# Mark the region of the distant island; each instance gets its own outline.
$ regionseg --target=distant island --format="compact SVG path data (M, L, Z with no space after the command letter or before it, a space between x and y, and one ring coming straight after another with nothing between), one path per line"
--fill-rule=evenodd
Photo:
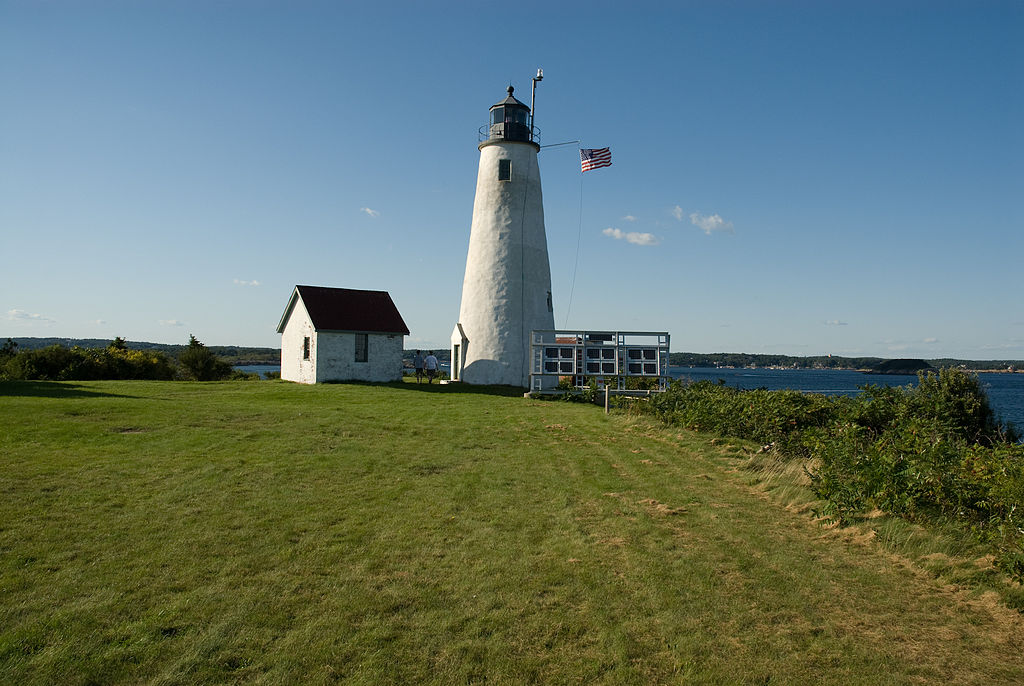
M884 358L876 357L847 357L827 355L802 357L771 354L725 353L670 353L669 360L672 366L692 367L802 369L835 369L869 371L888 361ZM1003 372L1024 370L1024 360L968 360L949 358L937 358L920 361L936 369L940 368L955 367L971 371L996 371Z
M679 352L669 354L669 365L680 367L725 368L827 369L871 371L884 364L913 362L927 365L916 369L954 367L973 371L1024 371L1024 360L966 360L947 358L924 360L889 360L877 357L806 356L802 357L772 354L726 353L699 353ZM280 348L236 346L212 346L206 346L216 355L236 366L251 365L275 365L280 363ZM13 341L23 350L33 350L57 344L67 347L104 348L111 342L107 339L94 339L14 337ZM182 345L127 341L127 348L142 350L157 350L176 357L187 345ZM441 362L448 363L450 355L446 348L438 348L433 350ZM405 351L404 357L410 361L416 349L410 348ZM916 370L903 373L916 374ZM7 338L0 336L0 343Z
M884 361L867 371L868 374L909 375L914 375L921 371L936 369L926 361L919 359L893 359Z

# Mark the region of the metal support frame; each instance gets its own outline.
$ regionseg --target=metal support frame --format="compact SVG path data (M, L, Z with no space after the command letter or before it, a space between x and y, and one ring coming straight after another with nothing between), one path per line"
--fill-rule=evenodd
M584 390L594 382L599 390L608 389L612 395L647 395L654 389L646 390L627 389L627 378L657 379L657 392L666 390L671 380L668 371L670 335L666 332L567 330L532 330L530 338L530 392L545 394L562 393L566 391L553 388L552 378L572 378L572 389Z

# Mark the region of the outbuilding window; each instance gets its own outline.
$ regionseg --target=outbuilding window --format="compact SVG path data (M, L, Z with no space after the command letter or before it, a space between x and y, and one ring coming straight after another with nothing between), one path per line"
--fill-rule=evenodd
M304 337L303 344L303 360L310 360L310 337Z
M511 181L511 160L507 159L499 159L498 170L498 181Z
M368 362L368 334L355 334L355 362Z

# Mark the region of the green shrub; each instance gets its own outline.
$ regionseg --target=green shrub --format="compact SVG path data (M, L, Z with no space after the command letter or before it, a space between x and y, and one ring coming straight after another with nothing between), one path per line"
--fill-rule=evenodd
M673 383L667 391L653 396L650 402L641 407L640 412L651 412L667 422L694 430L746 439L766 444L781 444L788 447L789 452L801 455L805 454L803 431L828 426L849 400L793 391L741 390L708 381L702 381L693 384Z
M18 343L9 337L1 348L0 346L0 372L2 372L4 367L9 360L17 354Z
M174 378L174 369L167 357L161 352L130 350L117 345L118 338L106 349L96 349L75 347L69 349L57 344L39 349L20 352L10 357L3 363L4 377L16 380L124 380L133 379L168 380Z
M823 501L818 513L842 523L871 508L918 521L936 517L961 523L995 548L999 565L1014 578L1024 581L1024 448L1014 430L999 423L976 376L954 368L921 373L917 387L865 386L857 398L831 397L788 391L744 391L705 381L692 384L675 384L666 392L635 406L637 412L653 414L666 422L694 430L757 441L791 457L815 458L813 467L807 467L813 493Z
M224 380L232 375L232 368L229 363L219 358L194 336L190 334L190 340L188 346L178 357L187 378L198 381Z

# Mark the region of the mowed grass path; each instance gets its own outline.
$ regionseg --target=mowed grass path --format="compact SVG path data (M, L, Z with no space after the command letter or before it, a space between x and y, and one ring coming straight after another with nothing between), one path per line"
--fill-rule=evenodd
M948 587L855 536L826 530L764 494L742 468L749 448L602 414L599 408L445 387L336 385L305 387L281 382L209 383L0 383L0 684L157 683L681 683L989 684L1024 682L1024 630L1020 616L991 599Z

